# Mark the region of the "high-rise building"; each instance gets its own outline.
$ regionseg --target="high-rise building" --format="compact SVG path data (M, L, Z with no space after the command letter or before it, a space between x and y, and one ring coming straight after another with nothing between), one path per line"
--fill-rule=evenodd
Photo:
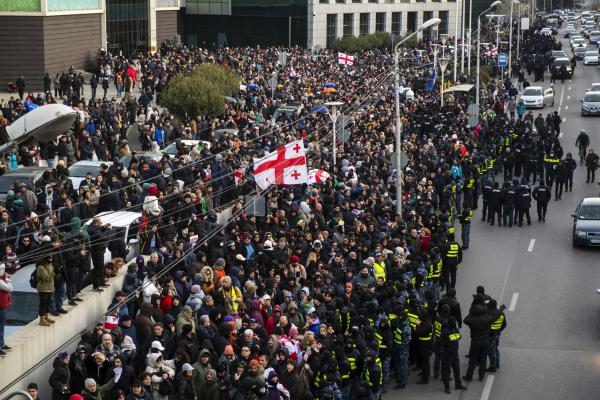
M76 69L92 69L100 49L107 49L113 53L129 54L138 50L154 50L165 41L176 37L178 32L178 16L180 5L180 0L0 0L0 53L2 57L0 64L0 82L3 86L10 81L14 81L19 75L23 75L29 89L39 89L43 87L43 76L47 71L51 76L72 66Z
M435 31L431 29L419 34L419 37L441 33L454 34L456 11L462 12L462 0L269 0L187 0L185 11L185 42L194 45L212 44L225 45L295 45L312 48L329 46L335 39L350 35L370 34L378 31L391 33L397 37L416 30L421 23L433 17L439 17L442 21Z

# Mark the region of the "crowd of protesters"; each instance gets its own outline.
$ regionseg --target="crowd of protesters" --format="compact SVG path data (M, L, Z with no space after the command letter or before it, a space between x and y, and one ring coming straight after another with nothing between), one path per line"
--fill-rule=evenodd
M353 67L337 66L334 53L323 49L317 56L303 49L288 49L288 64L278 65L278 48L197 49L164 47L154 54L139 54L134 61L102 53L97 81L121 84L117 98L87 99L71 86L59 89L62 101L80 110L83 116L57 144L29 146L6 154L5 169L33 154L60 160L45 176L44 192L37 194L17 183L0 210L1 252L9 274L28 262L37 261L36 287L40 293L40 326L61 323L48 315L64 313L63 300L76 307L80 289L90 283L98 292L123 265L125 243L99 218L93 218L98 212L125 209L143 211L144 218L139 230L141 255L128 265L122 290L117 292L106 316L82 337L75 353L59 353L49 379L53 400L106 399L159 400L168 399L378 399L390 388L405 388L411 368L419 373L419 385L441 377L445 391L450 392L450 372L456 389L466 389L463 383L500 367L498 343L507 321L496 302L479 286L464 320L456 295L457 270L469 245L470 224L483 193L484 218L497 214L486 187L501 177L514 189L512 214L529 217L531 194L528 177L544 174L546 161L559 147L554 119L533 120L532 115L505 109L516 89L509 80L491 78L483 91L482 119L471 127L466 103L450 96L441 110L438 93L426 91L432 53L407 49L401 62L401 86L413 89L415 96L402 101L403 149L409 160L403 171L402 213L396 213L396 171L389 161L394 150L394 91L391 53L376 50L360 52ZM160 108L160 94L171 78L209 61L236 69L247 89L239 94L240 102L228 103L223 114L173 119ZM245 212L243 196L259 194L252 178L251 159L299 138L306 142L308 167L323 169L332 175L326 182L310 185L278 186L267 189L265 216ZM333 167L328 115L310 111L314 105L339 98L350 118L348 141L337 143L337 163ZM177 142L178 156L140 157L129 149L125 132L133 125L147 148ZM113 160L75 189L69 182L67 167L79 159ZM464 322L471 330L468 370L461 379L458 356L459 329ZM25 111L21 102L16 98L2 105L4 125ZM303 103L302 111L270 121L275 109L286 102ZM274 102L266 81L274 72L280 84ZM232 216L224 226L217 223L217 213L231 207ZM209 142L190 149L177 140L187 138ZM31 102L54 102L50 94L28 97ZM524 43L539 43L537 33L526 34ZM336 92L323 94L324 83L334 83ZM108 246L114 260L105 265L103 257ZM88 218L94 220L89 230L80 227ZM216 138L216 130L235 129Z

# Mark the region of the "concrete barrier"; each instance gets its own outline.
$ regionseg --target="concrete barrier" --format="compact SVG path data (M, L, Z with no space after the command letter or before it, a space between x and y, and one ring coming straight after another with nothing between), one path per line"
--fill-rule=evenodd
M52 364L55 358L61 351L73 352L80 339L80 335L83 330L93 328L94 324L107 309L117 291L121 290L128 264L121 268L118 275L109 281L110 287L104 289L103 293L93 292L91 286L82 291L83 300L77 307L65 306L69 313L58 317L51 317L57 321L50 327L40 327L38 318L6 339L6 344L13 349L4 357L0 359L0 398L6 397L9 393L19 390L26 390L28 384L35 381L39 386L41 398L51 399L51 390L47 380L53 370Z

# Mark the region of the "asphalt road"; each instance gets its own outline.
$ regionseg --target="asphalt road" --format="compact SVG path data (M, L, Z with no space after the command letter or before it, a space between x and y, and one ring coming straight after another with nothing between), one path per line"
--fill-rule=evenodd
M575 173L573 193L563 194L561 201L551 200L545 222L538 222L534 202L531 211L533 225L513 228L494 226L481 222L481 207L477 210L471 232L471 244L459 269L457 288L464 314L467 312L476 286L482 283L488 293L507 306L508 327L501 339L501 368L497 373L487 374L483 382L474 381L467 384L468 390L463 392L455 391L450 395L443 393L443 384L438 380L431 380L429 385L414 385L418 377L412 372L406 390L389 390L384 398L455 399L505 400L510 399L587 399L598 398L600 363L600 296L595 292L600 285L600 250L572 248L572 214L581 198L598 196L600 185L585 183L585 167L578 167ZM580 116L580 100L591 83L600 80L599 66L585 66L579 61L573 79L562 84L558 81L555 85L556 91L555 106L543 109L543 116L557 109L563 118L561 142L566 153L571 151L577 158L577 150L574 144L580 129L586 129L591 139L591 148L600 149L599 129L600 119ZM466 371L469 342L468 328L463 327L461 346L461 376ZM560 35L564 50L571 56L568 42ZM541 85L549 87L549 78Z

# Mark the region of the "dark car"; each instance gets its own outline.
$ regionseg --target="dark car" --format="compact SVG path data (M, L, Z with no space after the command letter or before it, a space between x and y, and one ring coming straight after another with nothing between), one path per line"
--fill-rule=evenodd
M13 185L15 181L26 184L30 190L37 194L42 191L42 176L45 171L48 170L48 167L25 167L6 172L4 175L0 176L0 200L5 200L9 190L13 189Z
M573 230L573 247L584 246L600 246L600 200L599 196L594 198L585 198L578 206L575 213L571 214L574 219Z

